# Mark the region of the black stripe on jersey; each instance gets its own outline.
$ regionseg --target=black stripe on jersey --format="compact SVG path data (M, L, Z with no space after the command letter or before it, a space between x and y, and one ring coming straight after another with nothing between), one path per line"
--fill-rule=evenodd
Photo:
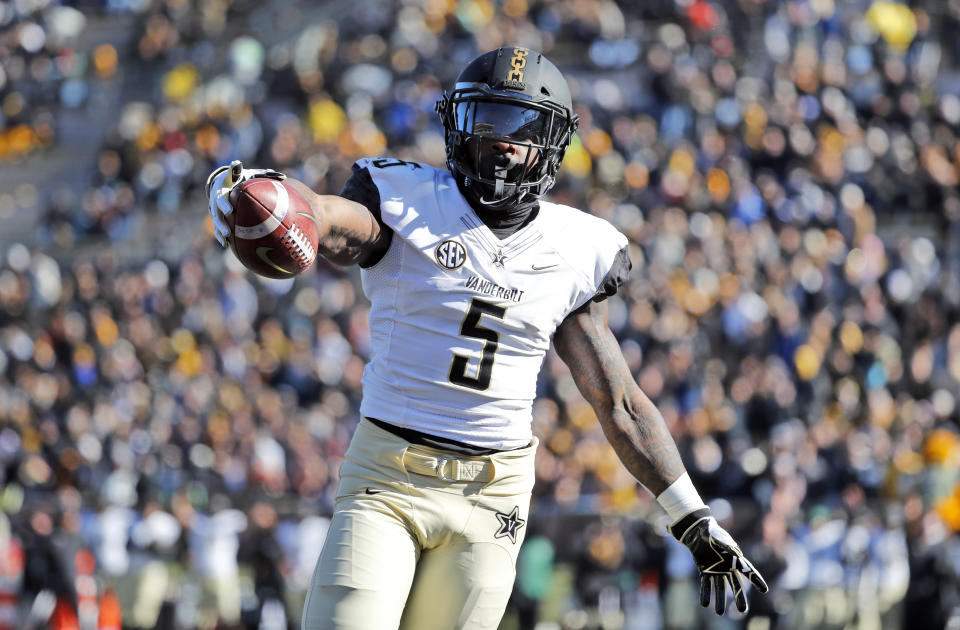
M543 235L539 232L534 232L529 235L517 243L514 244L504 251L504 255L509 254L514 257L517 256L531 247L542 239Z
M629 257L628 247L625 247L616 254L614 262L599 287L596 294L592 299L596 302L600 302L617 293L619 289L626 281L632 268L632 263Z
M405 427L401 427L373 418L366 418L378 427L414 444L451 451L468 456L482 456L489 455L503 451L496 449L477 447L467 443L431 435Z
M522 235L514 242L508 242L514 239L507 238L499 245L493 243L484 232L482 228L484 224L478 221L469 215L462 215L461 220L468 229L474 230L478 237L480 239L490 255L496 258L498 253L502 253L505 259L517 256L544 237L539 231L534 231Z
M368 168L362 167L355 163L352 168L352 173L339 194L339 196L361 204L367 208L376 219L381 229L387 231L387 240L384 247L370 258L359 263L359 267L366 268L371 267L379 262L389 248L389 244L393 234L392 230L383 223L380 206L381 200L380 193L371 176Z
M460 218L467 228L474 231L481 242L481 244L491 256L495 256L500 248L495 245L484 233L482 229L483 224L468 215L462 215Z

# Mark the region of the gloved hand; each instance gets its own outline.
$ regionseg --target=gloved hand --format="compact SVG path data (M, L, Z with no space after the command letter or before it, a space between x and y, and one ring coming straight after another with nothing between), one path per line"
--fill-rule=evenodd
M750 561L745 558L741 550L729 533L720 526L707 508L702 508L687 515L668 528L671 534L690 549L700 574L700 604L708 608L710 601L711 584L714 592L714 607L717 614L722 615L725 608L725 586L728 582L732 589L738 610L745 613L748 609L748 603L739 573L748 578L761 593L769 591L766 582Z
M233 207L229 197L234 187L253 178L262 177L280 180L287 178L284 174L271 169L244 169L240 160L234 160L231 164L218 167L207 177L206 188L209 205L209 213L212 219L215 237L221 246L226 246L226 240L230 230L224 218L233 212Z

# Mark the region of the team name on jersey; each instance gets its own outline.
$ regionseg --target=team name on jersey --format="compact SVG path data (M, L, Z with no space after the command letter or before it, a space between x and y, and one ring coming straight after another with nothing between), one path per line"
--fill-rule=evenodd
M501 286L473 275L467 278L465 285L467 289L486 295L519 303L525 291Z

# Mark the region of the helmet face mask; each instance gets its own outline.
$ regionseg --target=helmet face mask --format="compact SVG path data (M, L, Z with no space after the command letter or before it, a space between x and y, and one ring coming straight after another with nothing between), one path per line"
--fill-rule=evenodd
M558 147L552 143L554 114L547 109L494 100L484 100L476 95L455 93L451 100L455 121L452 158L461 174L471 180L471 184L486 190L492 198L482 195L479 200L487 206L514 197L518 200L526 194L541 195L540 189L549 175L546 168L550 163L546 156L557 151Z
M578 117L572 113L567 85L559 71L546 59L529 50L508 48L489 52L473 61L461 74L452 93L444 95L436 105L445 129L448 166L453 174L463 179L468 197L490 209L508 209L528 200L539 198L552 187L560 162L578 124ZM534 54L536 65L525 75L515 69L519 61L526 66Z

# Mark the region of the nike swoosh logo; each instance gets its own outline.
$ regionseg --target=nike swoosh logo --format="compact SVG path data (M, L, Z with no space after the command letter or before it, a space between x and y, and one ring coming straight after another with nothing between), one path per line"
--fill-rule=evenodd
M367 487L366 489L365 487L365 494L370 495L374 495L383 492L383 490L375 490L371 488Z
M558 266L558 263L551 263L543 265L532 264L531 267L534 271L538 271L547 269Z
M289 275L293 275L291 272L275 264L266 256L267 252L273 251L276 248L261 246L255 250L257 257L267 264L271 267L281 272Z

